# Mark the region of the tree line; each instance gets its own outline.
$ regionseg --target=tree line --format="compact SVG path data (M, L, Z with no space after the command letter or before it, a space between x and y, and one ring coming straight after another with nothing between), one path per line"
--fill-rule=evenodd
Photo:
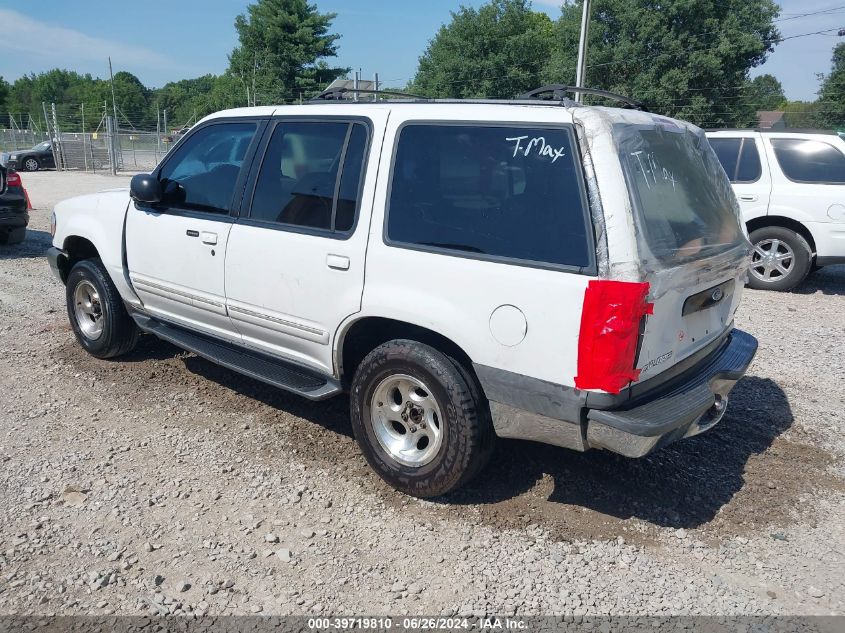
M705 127L743 127L755 125L757 110L783 110L788 126L845 128L845 42L834 48L830 73L825 75L815 102L787 102L780 82L770 74L749 79L749 71L763 63L782 37L778 28L779 7L771 0L723 0L716 2L629 0L593 0L586 85L624 94L642 102L652 111L687 120ZM234 21L240 43L229 56L229 67L224 73L171 82L160 88L147 88L136 76L124 71L114 74L114 100L121 128L154 129L166 109L171 128L185 124L216 110L245 105L289 103L315 95L330 82L350 71L328 63L337 56L339 34L332 32L334 13L322 13L306 0L258 0ZM411 92L433 97L460 98L510 98L546 83L574 84L582 0L563 5L557 20L533 9L529 0L491 0L478 8L460 7L434 35L419 59L418 71L405 87ZM107 80L59 69L24 76L10 84L0 79L0 123L5 113L29 114L37 121L43 120L42 101L59 103L61 121L82 126L82 103L86 112L86 128L93 129L104 111L112 112L112 83Z

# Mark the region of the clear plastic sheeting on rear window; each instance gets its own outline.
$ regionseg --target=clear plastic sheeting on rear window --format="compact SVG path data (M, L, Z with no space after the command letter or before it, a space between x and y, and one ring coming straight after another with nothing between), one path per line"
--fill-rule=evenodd
M654 119L652 123L643 125L614 124L613 133L619 149L623 170L633 203L640 247L640 255L647 269L673 268L688 262L705 259L732 249L746 242L739 220L739 211L733 191L718 160L702 132L668 119Z

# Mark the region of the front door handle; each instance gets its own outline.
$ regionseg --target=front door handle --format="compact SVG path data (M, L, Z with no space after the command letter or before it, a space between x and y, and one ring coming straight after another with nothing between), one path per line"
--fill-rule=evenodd
M754 194L743 194L745 195L740 195L739 198L742 201L756 201L758 200L758 196Z
M217 245L217 237L218 237L216 233L208 232L203 231L201 239L204 244L211 245Z
M328 254L326 262L328 267L333 269L340 270L348 270L350 267L350 260L348 257L339 255L332 254Z

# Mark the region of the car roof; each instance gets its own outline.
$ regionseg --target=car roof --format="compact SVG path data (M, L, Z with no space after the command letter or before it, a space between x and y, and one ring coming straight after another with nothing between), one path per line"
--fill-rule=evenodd
M365 116L376 111L387 112L403 119L432 119L510 121L524 122L528 121L547 122L573 122L573 110L590 106L567 107L555 102L519 100L505 101L479 100L402 100L373 102L328 100L310 102L299 105L287 105L235 108L214 113L204 118L201 122L222 118L283 116Z

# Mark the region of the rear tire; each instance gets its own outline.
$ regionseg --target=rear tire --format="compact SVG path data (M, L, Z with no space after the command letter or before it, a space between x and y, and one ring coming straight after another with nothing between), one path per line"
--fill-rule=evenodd
M749 273L748 285L752 288L764 290L785 291L791 290L801 283L809 274L812 262L812 250L806 239L798 233L783 227L771 226L758 229L750 234L749 238L754 247Z
M66 302L69 319L77 339L84 349L93 356L103 359L116 357L131 351L137 342L139 331L134 321L128 313L118 292L101 261L97 259L79 261L71 268L66 285Z
M23 165L26 172L34 172L40 170L40 165L39 161L35 158L29 158L24 161Z
M393 488L410 495L424 498L443 495L464 485L483 468L492 453L494 434L488 406L468 373L456 362L430 346L412 340L392 340L376 348L360 363L351 386L351 419L355 437L370 466Z

